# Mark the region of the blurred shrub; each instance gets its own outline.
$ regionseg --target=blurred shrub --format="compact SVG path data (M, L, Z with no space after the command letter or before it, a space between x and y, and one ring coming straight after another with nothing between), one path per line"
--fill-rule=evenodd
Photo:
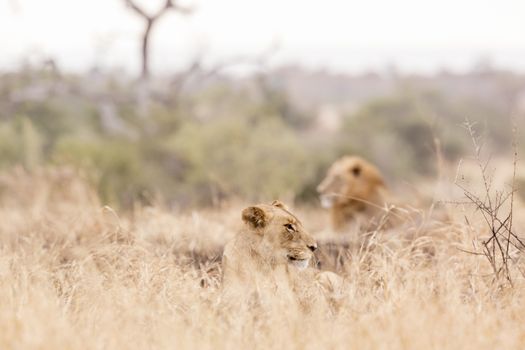
M3 75L0 81L0 167L6 168L19 163L29 170L48 163L74 164L90 176L104 202L114 205L132 206L136 201L147 202L162 199L174 205L209 204L215 201L236 196L253 200L266 200L278 197L295 197L302 201L317 199L315 189L331 163L342 154L360 154L376 163L391 178L408 178L414 175L431 175L435 172L437 139L444 157L452 161L462 154L471 152L471 141L461 125L468 118L479 123L498 147L503 147L509 140L510 123L501 118L505 104L487 100L458 98L433 92L424 92L421 87L410 89L402 81L394 95L370 100L345 118L342 130L324 132L315 129L315 112L301 106L286 93L285 85L273 80L271 75L244 80L217 79L199 86L188 86L185 94L178 90L170 92L170 85L153 86L150 95L142 87L119 77L103 76L73 76L26 71Z
M26 117L18 117L6 123L0 124L0 167L7 167L19 163L23 164L26 168L31 169L40 164L42 160L43 152L43 140L41 135L30 120Z
M58 139L61 135L68 134L83 134L87 132L98 132L99 127L97 114L88 99L77 98L70 98L66 99L54 97L41 101L25 101L18 106L18 114L27 116L39 131L46 136L45 141L45 147L52 147L53 142Z
M461 102L448 100L436 93L412 93L406 91L394 96L374 100L366 104L355 113L346 117L340 142L341 153L345 153L347 149L351 149L375 161L388 173L397 177L415 175L432 175L435 171L436 161L436 151L440 151L446 159L453 161L470 146L470 141L462 125L467 117L472 118L472 110L467 114ZM474 120L478 120L484 116L477 114Z
M65 137L60 139L56 146L53 158L55 162L71 164L87 170L93 182L97 184L103 203L122 204L129 207L139 199L140 194L150 188L154 179L149 183L143 172L140 151L136 145L126 140L104 140L100 139L86 140L75 137Z
M166 142L166 147L180 157L187 166L187 170L182 181L186 184L182 188L185 196L189 197L196 194L200 201L208 201L210 196L219 196L230 195L247 196L254 199L264 199L275 198L287 194L296 194L311 176L313 167L308 155L297 136L278 117L251 119L242 117L220 119L204 123L188 122Z
M7 123L5 122L0 124L0 166L3 168L7 167L21 161L22 157L20 145L20 135L14 126L12 122Z
M0 166L5 168L19 163L29 170L40 163L72 164L84 170L98 190L103 202L128 207L137 201L149 201L159 197L177 205L192 203L208 204L218 199L236 196L258 199L269 199L301 192L311 178L317 162L308 154L296 128L306 125L301 119L306 117L296 112L279 91L269 90L260 95L247 88L234 89L225 84L213 85L176 102L152 95L144 102L138 90L113 84L82 86L82 80L73 76L61 78L35 75L11 76L3 82L0 99Z

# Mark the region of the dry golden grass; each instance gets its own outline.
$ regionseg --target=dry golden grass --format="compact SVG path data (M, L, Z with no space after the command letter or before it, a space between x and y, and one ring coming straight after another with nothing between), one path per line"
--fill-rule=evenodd
M230 303L222 298L218 273L221 265L214 259L224 243L234 234L240 222L240 206L190 213L174 213L160 208L137 208L133 213L121 214L103 206L78 175L68 170L43 170L32 175L19 170L0 179L0 349L84 349L245 348L466 349L525 348L525 282L518 272L514 277L514 287L493 281L490 267L482 256L464 253L457 248L469 250L487 232L473 221L468 227L460 220L446 223L416 220L392 231L378 232L364 245L351 247L340 255L339 271L348 283L339 308L336 312L323 304L313 305L306 312L284 304L279 299L255 303L252 297ZM320 233L326 219L322 211L296 208L296 212L319 238L329 236L329 232Z

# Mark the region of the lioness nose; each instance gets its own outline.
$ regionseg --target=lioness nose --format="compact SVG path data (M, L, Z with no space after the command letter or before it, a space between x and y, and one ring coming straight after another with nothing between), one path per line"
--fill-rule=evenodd
M309 247L308 248L313 252L316 250L317 250L317 244L311 244L307 246Z

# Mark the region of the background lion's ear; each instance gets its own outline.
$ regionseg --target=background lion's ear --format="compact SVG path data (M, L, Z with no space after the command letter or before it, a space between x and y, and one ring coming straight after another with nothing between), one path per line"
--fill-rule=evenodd
M289 210L287 206L282 202L278 200L274 200L271 204L273 206L275 206L285 210Z
M242 211L242 217L243 221L255 228L261 228L265 226L268 222L268 216L265 210L256 206L252 206L247 208Z

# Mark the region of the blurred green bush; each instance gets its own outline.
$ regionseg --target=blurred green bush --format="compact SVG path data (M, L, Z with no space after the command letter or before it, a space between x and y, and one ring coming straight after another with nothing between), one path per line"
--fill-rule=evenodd
M454 162L462 155L468 154L472 144L464 125L467 120L474 122L490 120L493 125L485 129L498 134L509 133L510 129L492 122L498 117L496 112L489 108L485 108L483 103L476 102L471 104L466 101L447 98L436 92L426 91L401 90L398 94L370 101L356 112L347 116L344 122L340 153L346 153L349 149L376 161L386 173L393 177L406 178L417 176L435 176L439 152L444 159Z
M295 107L283 91L266 86L263 93L253 93L253 87L221 82L204 87L183 96L152 92L148 97L136 84L123 84L109 78L95 84L84 77L30 74L26 73L5 75L0 85L0 168L6 169L18 163L29 169L48 164L72 164L84 170L97 188L104 202L129 208L138 201L146 203L162 200L174 205L206 205L234 197L256 200L267 200L283 196L307 202L316 198L315 188L330 164L342 154L360 154L378 165L389 177L407 179L414 176L436 176L436 151L440 151L447 160L453 161L463 154L470 154L471 142L462 126L466 118L481 122L497 145L503 147L508 140L508 125L497 118L503 112L488 101L460 99L421 89L410 89L401 84L395 94L370 100L344 116L341 130L331 132L316 130L316 115Z
M312 164L305 149L298 137L280 118L269 116L265 118L251 119L241 117L221 119L202 123L196 122L187 122L165 142L165 147L182 161L187 169L182 179L184 195L188 197L195 195L199 200L209 201L214 196L236 195L257 199L275 198L287 194L291 196L299 191L312 174Z

